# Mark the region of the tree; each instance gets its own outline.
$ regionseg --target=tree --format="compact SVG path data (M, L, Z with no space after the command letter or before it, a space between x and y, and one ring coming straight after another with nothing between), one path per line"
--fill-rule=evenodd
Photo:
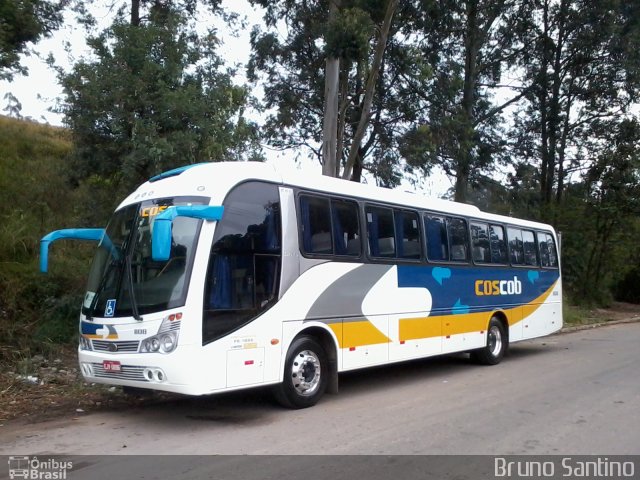
M425 56L431 59L434 70L433 79L423 85L415 84L415 90L421 89L422 116L419 123L407 132L401 144L402 151L409 164L429 173L434 166L440 166L448 176L455 178L455 200L463 202L468 199L470 189L487 174L493 171L498 163L505 162L505 138L501 127L503 111L522 97L525 92L514 83L503 84L503 78L511 70L518 55L528 47L520 41L516 32L526 29L530 16L529 3L512 0L448 0L431 5L424 11L420 28Z
M550 220L551 204L560 204L570 171L588 168L594 155L583 156L597 146L597 125L604 120L611 120L623 115L638 98L640 64L637 52L632 51L640 34L637 18L640 8L636 2L565 0L542 0L535 2L536 20L523 36L530 46L519 59L525 74L527 104L518 114L515 124L517 133L515 153L523 162L539 165L539 196L542 216Z
M369 169L381 184L392 185L399 181L400 173L397 167L398 153L394 143L412 103L400 101L396 93L402 78L399 68L405 73L414 66L406 60L406 49L399 38L393 37L401 29L410 1L401 8L396 0L344 0L337 3L319 0L310 2L251 0L266 9L264 31L257 29L252 32L253 51L248 70L249 78L255 82L264 78L265 108L274 111L265 123L265 137L272 145L281 149L306 149L322 163L325 75L326 59L338 60L339 70L337 92L337 119L328 129L337 129L336 154L336 166L325 166L325 173L360 181L363 169ZM281 39L277 26L283 23L287 25L287 36ZM422 63L418 58L415 64Z
M77 182L92 175L98 175L111 185L126 191L153 175L175 166L206 161L237 160L243 158L260 158L256 127L244 118L243 111L250 99L247 89L233 84L231 72L222 70L222 63L216 52L218 44L213 33L199 37L188 22L188 13L169 3L156 1L141 15L139 11L128 18L122 10L112 26L97 36L88 39L94 58L77 63L69 74L60 74L67 102L62 106L66 122L72 130L76 153L74 167Z
M564 273L567 285L574 294L584 301L607 302L612 287L631 266L637 265L637 253L638 217L640 213L640 123L632 118L607 120L601 124L602 138L606 140L591 166L584 175L582 183L570 185L563 200L563 208L559 210L558 227L565 232L563 245Z
M29 44L37 42L44 37L48 36L61 25L64 1L54 2L43 0L0 0L0 80L12 80L14 75L26 73L25 67L20 64L20 55L26 53Z

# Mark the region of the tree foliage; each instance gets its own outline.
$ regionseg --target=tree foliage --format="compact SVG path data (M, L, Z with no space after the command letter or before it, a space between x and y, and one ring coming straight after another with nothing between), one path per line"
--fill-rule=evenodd
M121 12L113 25L100 34L88 39L94 57L77 63L69 74L61 74L66 100L63 109L66 122L72 130L75 147L74 171L77 181L95 175L126 192L154 174L181 165L206 161L235 160L242 158L259 158L256 127L244 118L243 113L250 99L248 90L233 83L232 72L224 70L217 54L218 42L212 33L200 36L190 26L187 14L171 4L153 3L145 15L137 14L135 24Z
M46 0L0 0L0 80L6 79L11 80L16 73L26 73L25 67L20 64L20 55L26 53L30 44L36 43L42 38L48 36L61 25L64 2L54 2Z
M248 87L234 84L233 71L225 70L215 33L194 28L203 8L210 14L221 14L221 0L118 0L115 24L89 38L92 55L78 62L70 73L60 75L66 98L61 107L75 144L72 168L78 196L96 198L92 215L102 223L114 200L151 175L174 166L210 160L260 158L259 139L278 149L288 149L323 160L326 80L337 77L335 118L330 126L338 135L331 147L338 161L329 173L360 181L366 171L381 185L396 186L408 170L426 176L439 169L455 181L454 199L473 203L489 211L550 222L563 232L563 262L565 285L576 299L606 301L612 292L627 291L640 269L640 255L634 243L640 228L638 199L640 195L638 104L640 89L640 3L620 0L404 0L248 0L264 9L264 24L251 32L252 53L247 68L249 81L263 90L264 123L260 129L244 118L244 109L252 102ZM19 52L2 23L0 52ZM0 3L4 20L10 7L55 4L35 1ZM89 6L74 4L86 25L94 25ZM54 8L39 35L46 35L59 21ZM6 76L18 67L0 62L0 72ZM336 77L327 74L328 58L338 68ZM20 113L18 103L7 110Z
M432 5L417 24L417 33L422 39L422 50L425 57L429 58L434 72L433 79L423 86L421 97L422 115L404 137L401 144L402 152L411 165L429 173L434 166L438 166L449 176L455 179L455 200L466 201L472 189L479 186L485 176L506 163L505 152L506 143L502 112L524 95L520 86L503 84L505 77L518 74L513 69L514 61L527 47L514 32L527 28L531 15L529 2L481 0L451 0Z
M279 149L303 149L322 161L322 131L325 78L325 58L335 55L339 60L339 92L337 130L337 147L338 169L342 170L350 156L352 165L346 173L353 180L360 181L363 169L369 171L383 185L395 185L401 180L402 170L397 143L398 133L415 113L411 103L399 93L410 70L419 70L423 62L403 39L401 31L413 7L407 3L384 0L346 0L339 2L337 14L329 19L329 1L298 2L251 0L265 8L265 28L252 31L252 55L248 68L250 81L264 83L264 105L269 113L265 125L265 139ZM281 35L281 25L286 25L286 36Z
M638 55L629 49L640 33L637 22L638 6L636 2L564 0L557 1L541 0L536 3L536 16L531 28L523 33L524 41L531 46L519 59L521 67L526 73L525 81L528 86L526 101L515 120L516 130L515 153L520 162L539 164L539 205L544 213L552 202L560 203L571 171L588 169L594 157L590 152L597 151L601 142L602 122L623 116L632 104L638 100L640 67Z

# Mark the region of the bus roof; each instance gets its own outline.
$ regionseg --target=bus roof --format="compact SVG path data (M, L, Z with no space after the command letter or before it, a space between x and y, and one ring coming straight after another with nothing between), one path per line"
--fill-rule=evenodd
M212 162L174 169L156 176L141 186L121 203L120 207L147 199L169 197L179 195L195 196L199 195L211 197L214 204L221 204L229 190L234 186L248 180L261 180L323 193L328 193L371 201L427 210L498 222L552 230L551 226L536 222L483 212L477 206L428 197L418 193L412 193L353 182L321 175L298 172L284 171L271 164L258 162Z

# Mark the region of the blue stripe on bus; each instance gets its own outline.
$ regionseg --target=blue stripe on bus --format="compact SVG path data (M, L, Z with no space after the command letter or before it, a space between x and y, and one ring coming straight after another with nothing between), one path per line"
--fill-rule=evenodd
M528 304L547 291L559 278L559 270L540 270L528 269L477 267L464 268L440 266L398 265L398 287L413 287L426 288L432 295L432 314L454 314L467 313L471 310L476 311L493 311L496 307L505 308L515 305Z

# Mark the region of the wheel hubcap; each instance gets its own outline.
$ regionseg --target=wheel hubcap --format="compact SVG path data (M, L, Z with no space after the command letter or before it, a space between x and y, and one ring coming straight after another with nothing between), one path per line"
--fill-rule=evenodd
M502 337L500 329L496 326L492 326L488 333L488 345L490 353L494 356L498 356L502 348Z
M291 373L292 379L292 383L297 393L304 396L309 396L314 394L318 389L320 385L321 371L321 366L318 356L313 352L309 350L305 350L298 353L293 360Z

